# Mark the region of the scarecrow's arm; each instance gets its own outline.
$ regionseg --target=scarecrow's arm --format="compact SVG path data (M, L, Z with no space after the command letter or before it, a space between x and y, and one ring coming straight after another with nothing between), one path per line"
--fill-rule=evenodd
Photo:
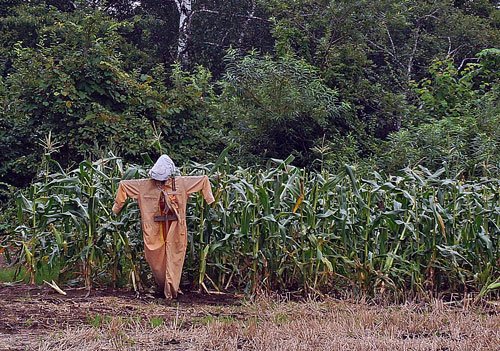
M189 176L183 177L186 191L188 195L192 193L197 192L201 190L204 198L209 205L215 201L208 176L204 175L205 176Z
M115 199L114 204L112 209L113 213L118 214L121 210L124 204L128 197L133 199L137 199L139 195L142 181L140 180L124 180L120 181L117 193Z

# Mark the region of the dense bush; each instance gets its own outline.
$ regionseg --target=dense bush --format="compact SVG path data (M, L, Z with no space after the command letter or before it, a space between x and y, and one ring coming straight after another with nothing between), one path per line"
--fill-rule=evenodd
M169 152L181 160L210 161L227 145L234 144L231 161L241 164L265 163L268 157L296 156L294 164L314 168L319 158L331 169L353 162L368 170L375 164L390 172L419 163L431 169L443 167L470 176L495 173L496 130L498 110L498 49L481 50L499 43L498 10L488 2L466 4L451 2L420 4L395 0L375 4L364 0L323 2L296 1L292 4L281 1L262 2L245 1L239 6L222 6L220 2L196 1L192 22L212 29L191 27L190 62L175 65L178 9L172 4L149 0L138 2L116 1L73 2L36 0L31 2L11 1L3 4L0 11L0 146L4 151L0 157L0 180L13 185L26 186L35 174L43 155L39 142L50 132L61 148L56 158L65 166L84 159L102 157L101 149L112 149L130 161L139 162L143 153ZM217 20L216 14L228 17L223 21ZM450 17L457 23L450 27Z
M71 20L59 14L51 25L44 28L38 44L34 49L16 43L11 72L3 81L4 91L0 98L4 107L0 120L0 147L8 152L2 153L0 175L9 177L13 183L20 185L31 177L36 168L32 166L40 161L43 148L37 144L50 132L59 145L58 159L65 165L80 160L86 155L98 154L99 149L104 146L115 150L128 157L137 159L141 153L151 149L152 123L167 114L164 98L152 86L153 77L125 70L118 48L121 40L118 32L119 24L96 13L84 16L75 15Z
M224 125L231 142L238 143L241 153L256 156L260 163L270 157L285 158L292 153L298 157L298 164L311 165L312 149L325 135L329 139L335 135L339 135L339 126L344 123L343 114L348 107L339 103L338 92L326 86L319 76L317 70L306 62L289 57L274 60L270 57L260 57L255 53L240 58L234 50L226 56L227 66L226 74L221 82L223 90L219 100L220 123Z
M391 172L408 165L420 164L432 169L444 167L450 176L472 177L477 176L497 176L500 172L500 100L500 50L492 49L479 53L480 63L468 65L459 72L456 67L450 60L434 62L430 69L431 76L421 81L415 88L418 95L418 107L411 116L410 124L404 128L390 136L385 155L387 163L382 166Z

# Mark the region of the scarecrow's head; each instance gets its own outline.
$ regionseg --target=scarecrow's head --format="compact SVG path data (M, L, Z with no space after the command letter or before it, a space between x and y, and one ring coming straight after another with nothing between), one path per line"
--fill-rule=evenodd
M175 176L178 172L177 168L176 168L174 163L170 157L166 155L161 155L158 159L154 165L149 172L149 175L152 179L160 181L164 181L171 177Z

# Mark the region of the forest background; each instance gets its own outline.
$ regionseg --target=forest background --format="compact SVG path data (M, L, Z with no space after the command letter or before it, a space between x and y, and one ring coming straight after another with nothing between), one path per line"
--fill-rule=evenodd
M42 142L49 135L62 146L53 157L65 167L88 157L95 158L110 150L130 161L140 162L142 153L158 156L157 137L160 132L164 146L180 165L186 161L211 162L229 144L237 145L230 153L232 162L243 165L265 162L269 157L285 159L292 153L298 166L318 167L317 158L330 168L346 162L393 173L407 165L421 165L434 169L444 166L452 173L462 172L464 177L498 174L499 109L498 102L500 12L496 1L414 1L404 0L364 1L164 1L148 0L68 1L64 0L40 1L2 0L0 7L0 149L0 181L16 187L25 187L35 176L44 153Z
M158 0L53 0L41 1L1 0L0 5L0 199L3 218L14 218L14 193L29 186L34 179L47 177L47 158L66 169L77 168L80 162L118 155L127 162L143 164L166 151L178 164L214 162L222 152L236 166L264 165L271 159L286 159L293 154L293 165L312 171L326 170L334 174L349 164L362 176L374 171L384 174L398 174L402 168L422 166L433 172L441 168L447 177L463 181L498 178L500 163L500 112L499 108L500 36L500 10L497 1L333 0L260 1ZM0 223L0 232L11 234L12 223ZM499 219L490 212L493 224Z

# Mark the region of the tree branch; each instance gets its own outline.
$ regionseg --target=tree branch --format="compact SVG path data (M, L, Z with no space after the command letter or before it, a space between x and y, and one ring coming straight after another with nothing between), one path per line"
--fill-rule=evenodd
M238 40L238 44L241 48L244 39L246 30L248 27L250 20L251 22L251 17L253 17L255 13L256 7L256 5L255 0L252 0L252 7L248 17L246 19L242 26L242 29Z
M418 41L420 36L420 26L418 26L416 30L414 43L413 47L412 52L409 58L407 68L407 74L408 80L409 80L411 76L411 72L413 67L413 63L414 57L416 53L418 45Z
M245 14L247 15L241 14L235 14L232 16L243 18L249 20L257 20L265 22L269 22L269 20L265 18L259 17L254 15L254 12L251 12L251 14ZM193 14L202 13L206 13L218 15L222 15L220 11L213 10L205 8L201 8L199 9L193 10Z
M204 8L199 9L195 10L194 9L193 13L208 13L220 15L220 11L217 11Z
M422 16L417 19L417 23L422 20L428 18L437 19L439 18L434 15L441 9L438 9L440 8L436 9L430 13Z
M394 42L390 33L389 29L386 22L385 24L384 22L385 29L391 44L393 54L392 56L397 60L396 50Z
M464 67L467 64L473 62L479 62L480 59L478 58L474 58L475 57L471 58L464 58L458 68L458 71L461 71Z

